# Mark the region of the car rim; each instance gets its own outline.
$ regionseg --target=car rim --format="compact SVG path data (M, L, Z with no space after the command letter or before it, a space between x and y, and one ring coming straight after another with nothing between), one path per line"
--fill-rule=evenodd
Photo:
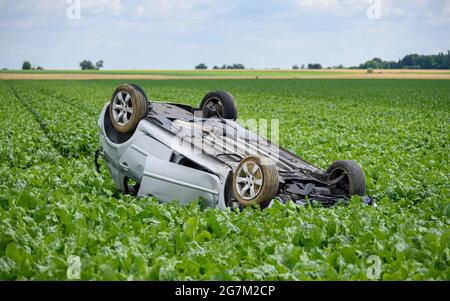
M121 92L118 92L114 99L113 104L113 117L115 121L116 122L120 125L126 125L129 121L130 120L133 113L132 101L132 97L131 96L128 92L124 91L119 91Z
M223 115L223 107L222 103L219 99L215 98L212 98L208 100L208 101L205 105L205 110L207 117L217 116L222 117Z
M251 200L255 198L260 192L262 188L263 184L263 176L262 171L258 164L249 161L244 163L237 172L236 183L236 189L240 197L246 200Z

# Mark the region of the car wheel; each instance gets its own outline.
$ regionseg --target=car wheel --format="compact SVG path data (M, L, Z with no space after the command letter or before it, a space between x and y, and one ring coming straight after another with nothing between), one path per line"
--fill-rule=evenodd
M365 176L363 171L359 164L354 161L336 161L327 169L328 179L328 184L333 194L350 196L357 195L364 196L366 192L366 187Z
M141 98L143 101L144 107L144 111L143 113L145 118L152 106L151 102L143 88L138 85L134 84L129 84L132 86L141 93Z
M110 119L113 126L118 132L125 133L133 132L136 128L140 120L148 114L149 106L145 95L140 90L129 84L122 84L115 91L110 102L109 111L110 109Z
M237 110L237 106L234 97L230 93L223 91L215 91L207 94L203 99L200 105L204 118L218 117L232 120L236 120L238 116Z
M241 205L245 207L258 204L262 207L266 207L277 194L279 186L279 174L275 163L270 158L259 156L248 156L239 163L234 174L232 183L234 196L239 203Z

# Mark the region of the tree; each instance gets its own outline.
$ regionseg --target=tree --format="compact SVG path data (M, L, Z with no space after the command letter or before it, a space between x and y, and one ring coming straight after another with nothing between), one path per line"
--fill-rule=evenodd
M38 70L44 70L44 68L40 66L39 66L35 69Z
M401 62L404 67L412 68L416 68L420 66L420 56L417 54L411 54L404 57Z
M303 63L301 66L302 71L304 68L305 70L305 65Z
M200 70L204 70L208 69L207 65L203 63L200 64L196 66L195 65L195 69Z
M363 69L383 69L384 65L385 65L383 61L379 58L375 58L371 60L366 62Z
M239 63L237 63L232 65L228 65L224 64L222 67L214 66L213 70L214 69L231 69L229 70L236 69L246 69L244 65Z
M215 65L213 68L214 70L221 69L219 67Z
M95 65L97 70L101 70L99 69L104 67L104 62L103 60L99 60Z
M310 64L312 63L308 64L308 69L322 69L322 65L318 63Z
M32 68L32 66L30 62L29 61L25 61L24 63L23 61L22 70L31 70Z
M96 68L92 62L88 60L82 60L84 61L80 62L80 66L82 70L95 70Z
M291 68L294 70L299 70L300 69L298 65L295 65Z

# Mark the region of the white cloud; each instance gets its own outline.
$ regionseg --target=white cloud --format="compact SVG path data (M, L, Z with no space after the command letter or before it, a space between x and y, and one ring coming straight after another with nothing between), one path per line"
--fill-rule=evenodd
M122 10L121 0L112 0L111 3L111 8L114 14L120 14Z
M444 5L443 14L446 16L450 17L450 1L446 2Z
M107 12L111 13L114 15L120 15L123 9L122 5L121 0L80 0L81 2L82 14L84 10L94 14L99 14Z
M141 4L140 4L137 9L137 13L138 17L142 16L145 10L144 6Z
M382 17L413 17L426 15L424 13L430 5L435 4L432 0L292 0L295 2L301 11L306 9L311 12L319 13L324 12L337 15L350 15L356 13L364 13L373 5L378 1L381 11ZM450 1L444 0L446 7L450 6ZM361 14L361 16L365 16L365 14ZM445 13L445 7L444 9L444 15Z
M335 8L338 4L338 0L295 0L298 6L302 7L317 8Z
M214 22L214 18L231 10L233 6L232 1L226 0L149 0L134 6L133 10L138 18L139 22L129 21L124 21L122 24L131 30L144 31L154 31L158 30L173 33L179 33L191 31L194 28L203 27L210 22Z
M220 0L150 0L146 1L144 5L149 16L160 17L169 17L173 18L182 16L189 18L190 16L194 16L200 12L205 13L213 14L221 11L225 11L229 10L230 6L230 1Z
M374 0L294 0L294 2L298 7L301 11L305 11L316 14L324 13L341 16L345 16L352 15L358 13L364 16L366 11L370 6Z

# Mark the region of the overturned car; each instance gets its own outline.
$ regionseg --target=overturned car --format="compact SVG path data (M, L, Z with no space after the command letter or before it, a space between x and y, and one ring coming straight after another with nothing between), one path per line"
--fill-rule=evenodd
M374 201L365 195L365 175L360 166L354 161L336 161L326 170L320 169L237 123L238 112L234 96L224 91L209 92L203 99L198 109L183 104L150 101L141 87L131 84L123 84L116 89L110 101L105 104L98 121L100 134L101 148L96 155L96 165L99 156L103 157L115 184L125 194L131 194L138 197L153 196L163 202L177 200L184 203L194 200L203 199L207 204L220 208L241 208L257 204L263 208L271 205L275 199L283 203L291 201L297 204L305 204L310 201L318 202L325 206L330 206L340 201L347 201L353 195L360 195L367 204Z

